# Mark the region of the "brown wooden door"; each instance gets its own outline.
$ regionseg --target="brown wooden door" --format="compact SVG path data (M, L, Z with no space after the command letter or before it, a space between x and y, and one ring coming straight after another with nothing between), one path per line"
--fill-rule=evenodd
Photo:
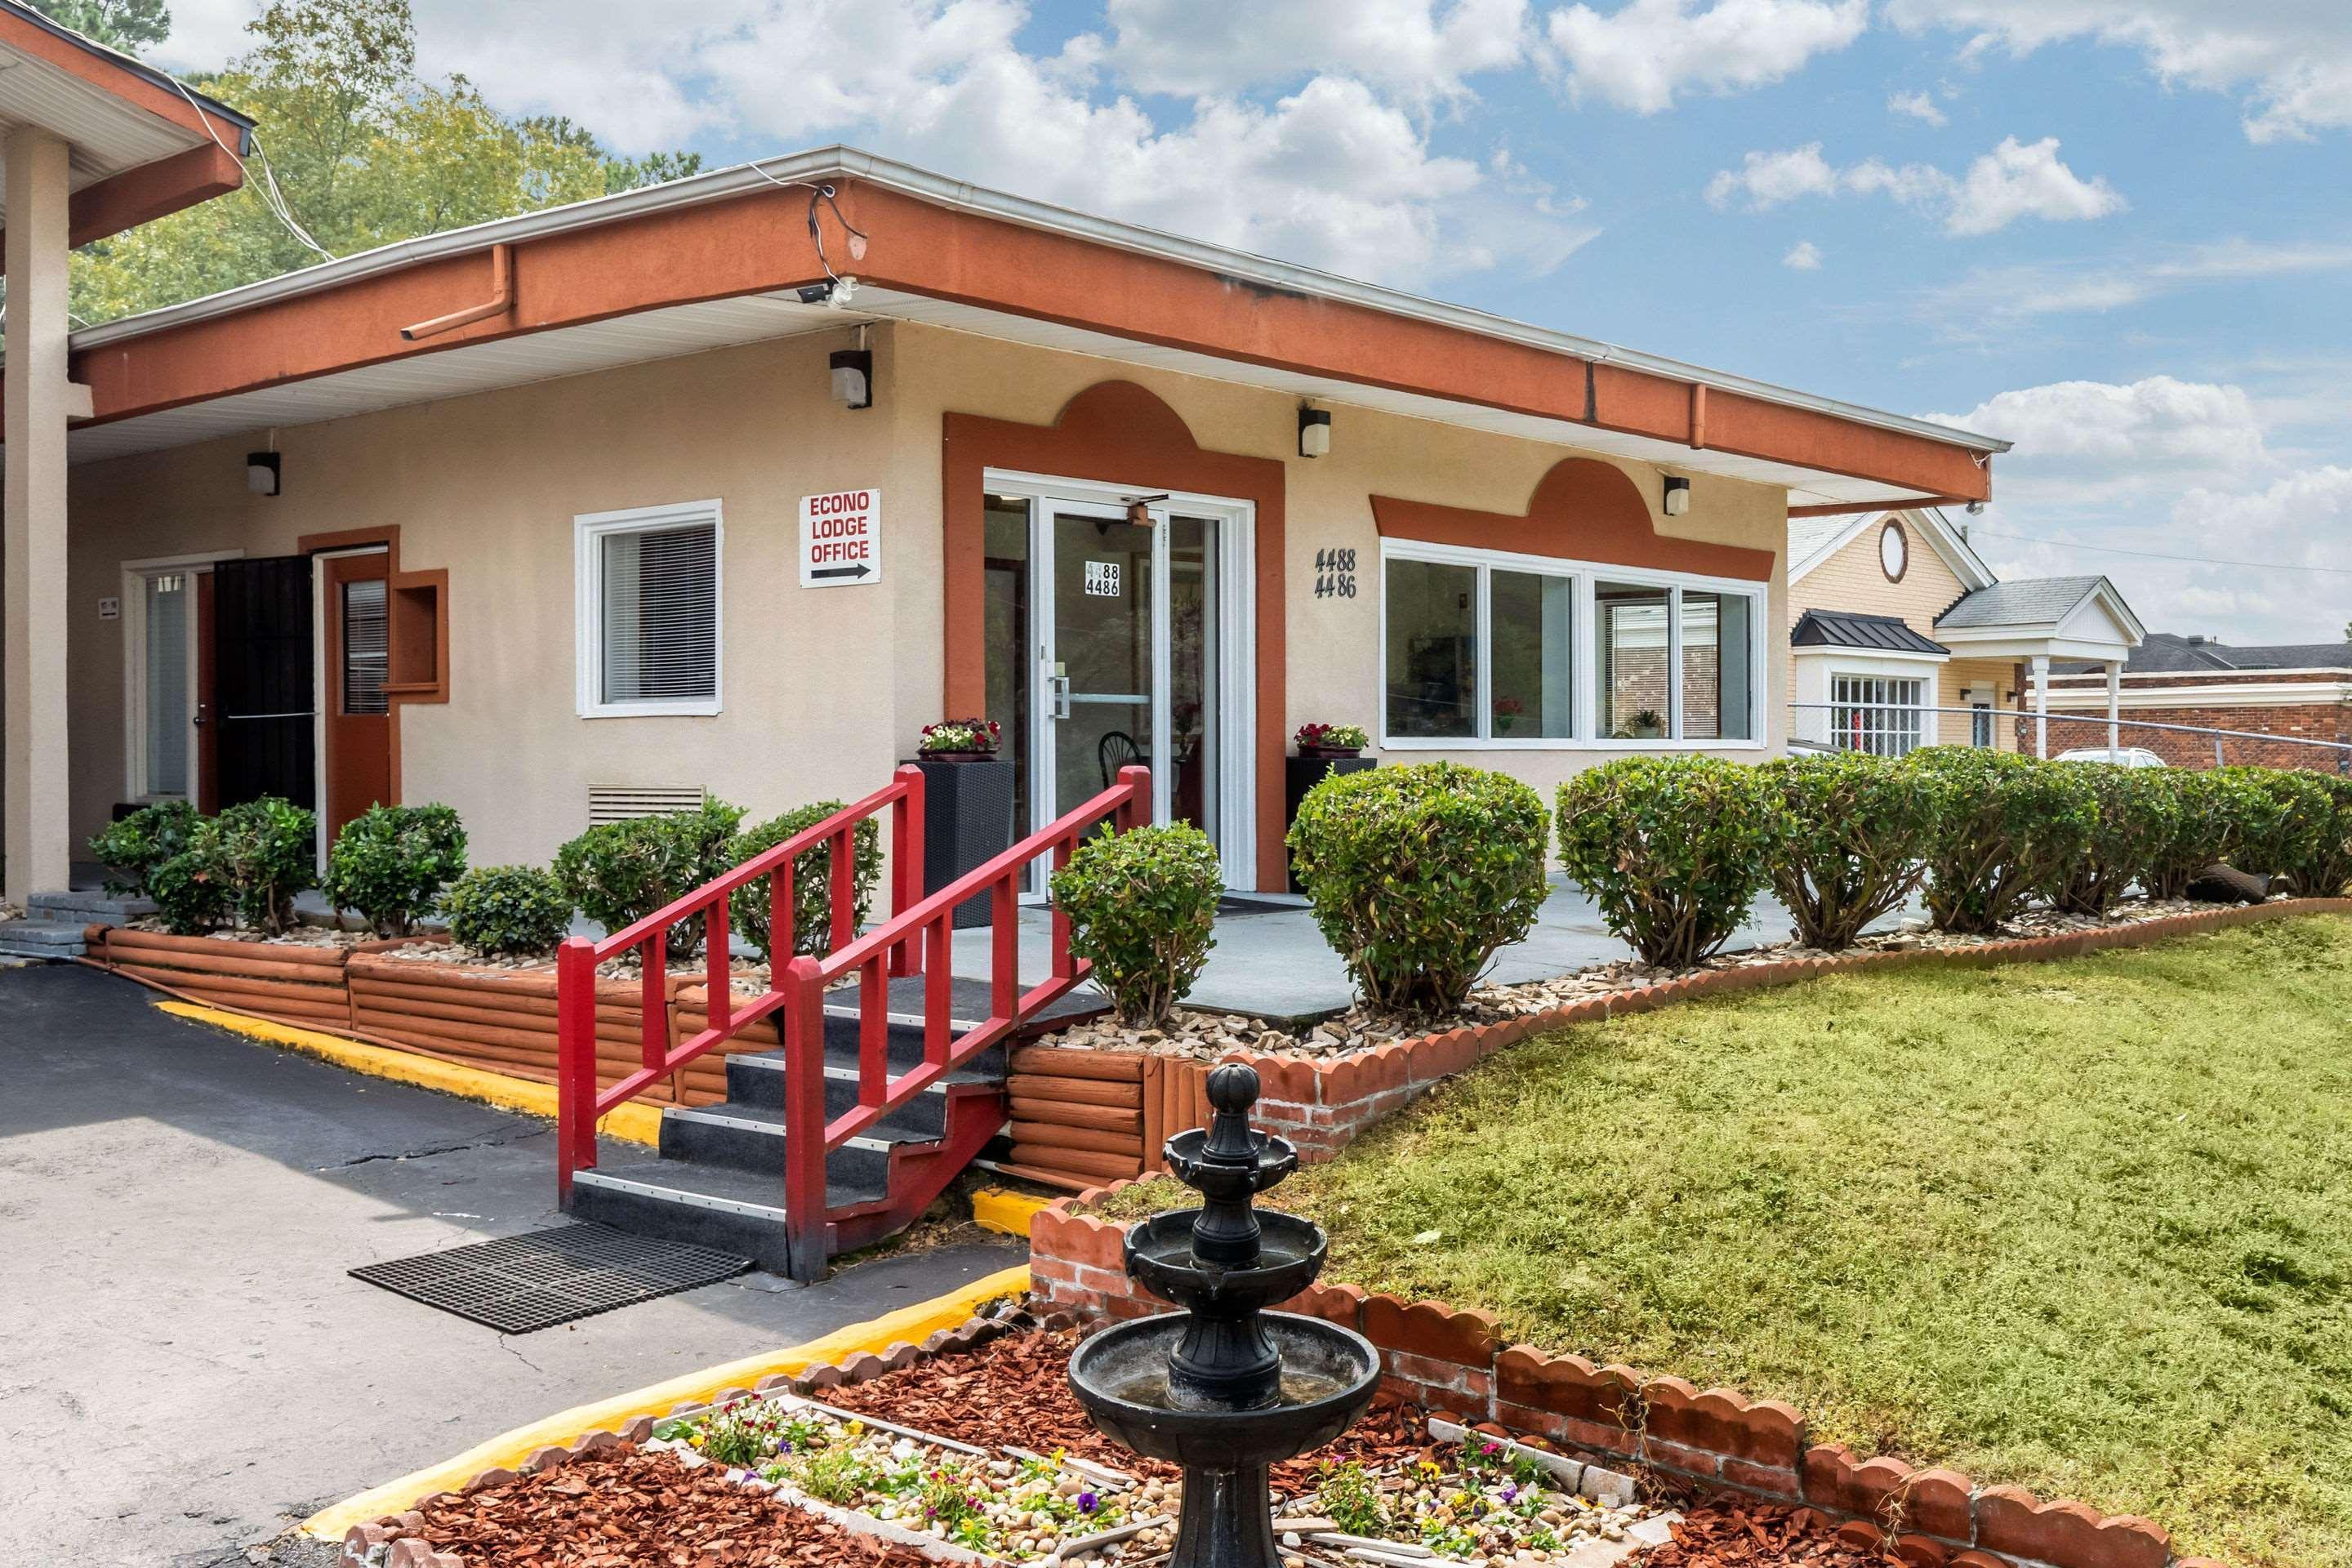
M326 658L323 726L326 826L330 844L346 823L378 803L391 804L391 722L385 687L388 675L388 553L380 552L320 558Z

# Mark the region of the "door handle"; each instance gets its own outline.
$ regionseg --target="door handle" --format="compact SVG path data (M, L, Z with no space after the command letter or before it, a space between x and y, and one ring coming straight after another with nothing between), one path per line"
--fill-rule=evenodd
M1046 675L1051 718L1057 720L1066 720L1072 717L1072 681L1062 665L1056 665Z

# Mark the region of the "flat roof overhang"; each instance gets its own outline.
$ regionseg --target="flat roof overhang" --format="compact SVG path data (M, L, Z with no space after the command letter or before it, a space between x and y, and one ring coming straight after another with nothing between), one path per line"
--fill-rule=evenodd
M74 334L75 375L93 388L93 418L73 435L78 459L154 449L273 424L289 425L861 321L904 320L1508 434L1788 488L1792 504L1859 508L1990 497L1990 458L2006 444L1145 230L992 193L837 147L408 242ZM830 213L824 217L834 265L860 282L848 306L804 305L797 292L827 280L806 226L809 192L775 182L833 182L842 212L868 237L866 255L853 266ZM480 320L412 343L400 330L490 300L501 277L510 303Z
M13 0L0 0L0 125L39 125L69 145L68 244L81 247L237 188L244 179L240 158L249 151L253 122L243 114L125 55L100 46Z

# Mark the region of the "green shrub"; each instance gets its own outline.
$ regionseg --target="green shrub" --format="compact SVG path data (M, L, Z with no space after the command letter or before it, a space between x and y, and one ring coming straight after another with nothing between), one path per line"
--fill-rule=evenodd
M151 805L124 816L88 840L89 853L107 868L106 892L118 897L152 897L151 879L157 868L184 851L202 819L194 805L183 799Z
M1303 800L1287 840L1319 929L1346 962L1364 1001L1377 1011L1418 1016L1457 1008L1496 949L1526 936L1546 895L1546 826L1541 801L1535 792L1511 777L1444 762L1332 775L1316 785Z
M2054 868L2042 890L2053 905L2067 912L2103 918L2134 882L2152 889L2158 879L2158 868L2173 839L2179 796L2158 777L2168 769L2135 769L2095 761L2058 764L2080 772L2095 801L2095 815L2080 852Z
M1050 879L1054 904L1070 918L1072 952L1092 962L1094 977L1110 997L1122 1023L1138 1028L1164 1024L1197 977L1214 942L1211 930L1223 887L1216 849L1199 827L1180 823L1087 838Z
M2253 769L2249 783L2264 795L2270 810L2248 816L2266 825L2267 832L2249 843L2258 847L2264 864L2238 868L2287 877L2299 895L2336 896L2352 876L2352 780L2306 770L2286 769Z
M1927 780L1936 826L1929 849L1926 900L1932 919L1943 931L1990 935L2018 914L2035 892L2047 887L2069 860L2084 853L2097 819L2097 804L2092 786L2075 764L2052 763L1986 748L1937 746L1913 752L1902 764L1918 771Z
M1569 876L1598 902L1609 929L1635 948L1646 963L1687 968L1715 952L1741 924L1765 884L1777 825L1772 799L1757 768L1711 758L1631 756L1586 770L1560 785L1556 798L1561 861Z
M207 935L228 921L236 905L235 889L219 852L217 824L213 820L197 818L185 848L156 867L146 877L147 895L157 903L159 914L173 933L186 936Z
M832 922L831 847L821 843L793 858L793 940L791 953L821 955L830 951ZM793 810L742 831L733 839L728 853L729 866L740 865L844 809L841 801L822 801ZM860 819L852 833L853 927L865 924L882 868L879 823L871 816ZM775 957L771 943L772 879L762 876L730 895L730 914L735 931L772 963Z
M417 806L376 805L343 826L331 850L324 890L336 908L354 910L380 937L408 936L419 917L429 911L444 885L465 871L467 840L457 812L438 804Z
M279 797L264 797L227 808L213 819L200 838L216 858L218 870L231 887L240 921L249 928L281 935L293 922L295 895L315 885L316 816Z
M476 951L502 957L542 954L553 949L567 934L574 908L553 872L528 866L500 866L470 869L457 879L443 897L442 905L454 941Z
M2230 830L2225 860L2239 870L2263 876L2291 876L2314 850L2319 822L2298 780L2300 775L2263 767L2240 765L2213 769L2210 776L2228 797L2226 807Z
M2150 898L2176 900L2185 897L2188 885L2203 868L2225 858L2231 839L2231 791L2212 771L2168 768L2139 770L2145 776L2143 805L2154 821L2156 832L2142 883Z
M561 847L552 868L564 893L583 913L612 934L732 868L727 853L743 816L742 809L707 797L700 807L690 811L598 825ZM703 916L697 913L673 924L667 935L667 950L671 958L691 958L703 940Z
M2306 862L2296 874L2297 890L2313 897L2340 897L2352 883L2352 778L2338 774L2312 773L2305 774L2326 800L2320 809L2321 826Z
M1783 758L1758 770L1773 828L1767 865L1773 889L1794 920L1798 939L1806 945L1835 951L1851 946L1865 926L1900 905L1921 883L1933 822L1930 794L1918 772L1857 751Z

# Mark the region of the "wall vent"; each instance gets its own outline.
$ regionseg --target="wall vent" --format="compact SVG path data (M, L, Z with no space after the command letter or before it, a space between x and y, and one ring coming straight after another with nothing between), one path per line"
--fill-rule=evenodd
M591 785L589 791L589 821L591 826L697 809L702 804L707 792L700 786Z

